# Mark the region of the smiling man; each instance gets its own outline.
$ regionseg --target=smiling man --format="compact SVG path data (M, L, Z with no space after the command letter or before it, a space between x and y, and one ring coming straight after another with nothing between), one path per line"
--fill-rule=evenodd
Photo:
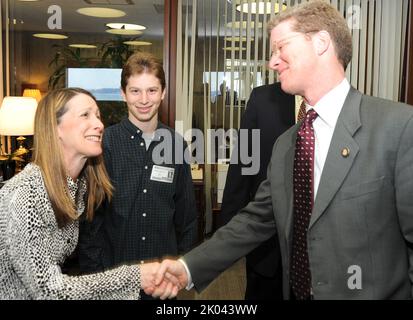
M301 300L318 299L412 299L413 279L413 161L413 108L404 104L364 95L351 86L345 77L345 70L351 58L352 40L346 21L334 7L324 1L309 1L282 12L270 22L272 53L270 68L278 72L282 88L286 93L302 95L306 104L306 118L285 132L275 143L267 173L267 179L260 185L254 199L225 226L217 231L212 238L182 257L180 261L165 260L158 273L160 281L166 270L179 278L183 287L193 282L197 290L202 290L222 271L264 241L275 234L279 239L282 261L284 298Z
M106 129L103 140L105 164L115 190L111 203L105 203L98 211L92 224L82 222L79 253L81 270L87 272L109 268L119 264L161 258L167 256L182 254L189 250L197 241L197 214L190 168L188 164L172 160L172 163L155 164L153 158L154 148L162 142L166 131L169 131L174 150L175 143L183 144L182 137L175 134L174 130L158 122L158 110L165 95L165 75L161 64L149 53L136 53L129 58L122 71L121 80L122 96L128 107L128 118L117 124ZM172 159L183 159L183 155L175 155ZM149 298L142 293L142 299Z

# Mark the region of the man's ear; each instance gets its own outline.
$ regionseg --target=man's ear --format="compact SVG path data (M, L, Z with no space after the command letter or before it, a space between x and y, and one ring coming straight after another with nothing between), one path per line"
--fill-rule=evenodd
M120 89L122 97L124 102L126 102L126 95L124 91L122 90L124 89Z
M315 36L315 46L316 52L318 55L322 55L330 48L332 44L330 35L327 31L323 30L320 30Z
M161 100L163 100L165 96L166 92L166 89L163 89L162 96L161 95Z

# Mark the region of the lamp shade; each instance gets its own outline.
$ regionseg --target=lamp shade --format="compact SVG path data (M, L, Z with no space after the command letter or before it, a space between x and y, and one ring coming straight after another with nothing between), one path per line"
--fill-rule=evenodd
M35 98L38 103L41 99L42 98L41 93L39 89L35 89L25 88L23 92L23 97L31 97Z
M0 110L0 135L16 136L33 135L34 131L34 121L37 104L36 99L29 97L4 97Z

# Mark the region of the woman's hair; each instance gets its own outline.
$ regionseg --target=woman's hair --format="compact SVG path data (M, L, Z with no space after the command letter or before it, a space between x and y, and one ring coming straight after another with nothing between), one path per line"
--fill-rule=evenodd
M124 66L121 75L121 87L124 92L126 92L126 88L129 78L134 75L139 75L143 73L148 73L152 74L159 79L163 91L165 89L166 85L165 75L163 67L160 61L153 55L149 53L143 52L137 52L130 56Z
M58 136L57 127L61 120L61 117L68 111L67 104L73 97L83 93L96 101L95 97L89 92L83 89L77 88L67 88L54 90L49 93L39 102L35 116L34 131L34 140L33 163L39 166L42 172L45 185L58 225L61 228L71 221L76 220L78 217L75 203L70 199L67 181L67 173L60 141ZM89 221L93 218L95 208L101 204L105 197L111 199L113 188L104 165L103 156L99 155L88 159L82 171L81 175L85 178L87 186L87 199L85 199L87 204L86 214Z

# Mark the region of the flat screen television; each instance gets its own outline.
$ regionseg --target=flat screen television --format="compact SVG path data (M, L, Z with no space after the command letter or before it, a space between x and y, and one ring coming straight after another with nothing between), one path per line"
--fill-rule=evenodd
M66 87L79 87L89 91L100 101L123 101L120 91L121 69L115 68L67 68L66 77Z

